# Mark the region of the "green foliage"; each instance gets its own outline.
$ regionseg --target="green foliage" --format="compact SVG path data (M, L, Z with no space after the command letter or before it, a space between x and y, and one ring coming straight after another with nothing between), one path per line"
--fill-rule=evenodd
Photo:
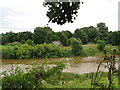
M58 39L61 41L64 46L68 46L68 40L67 36L63 33L65 32L58 32L57 35Z
M103 32L100 30L106 30L104 31L108 32L108 28L105 23L101 22L97 24L97 27L100 33Z
M91 56L98 55L102 55L102 53L97 49L97 45L95 44L88 44L83 46L83 50L85 55L83 56Z
M62 25L66 23L66 22L70 23L69 22L73 23L73 19L74 21L77 15L78 11L78 10L80 6L80 2L44 2L43 6L48 7L48 9L47 14L46 14L49 19L49 23L51 21L54 23L58 23L56 24Z
M76 37L80 38L83 44L87 44L88 42L88 35L81 29L76 29L74 34L75 34Z
M111 36L111 39L110 40L112 45L116 45L119 46L120 44L120 31L116 31L118 32L113 32Z
M27 44L24 44L19 47L18 46L16 47L15 48L16 54L16 58L21 59L27 59L31 58L31 49L32 47L31 46Z
M83 48L81 41L76 39L77 38L72 38L71 43L72 51L75 56L80 56L82 54Z
M98 50L103 51L106 45L105 41L101 40L98 40L97 45Z
M59 47L56 46L52 44L48 44L44 43L45 44L36 45L34 49L33 48L33 52L34 56L32 57L41 58L51 58L60 57L61 56L60 52Z
M2 58L5 59L14 59L15 58L15 54L14 47L10 46L7 47L3 48L2 49Z
M21 42L24 41L28 41L26 40L31 39L32 41L33 33L28 31L27 31L25 32L20 32L15 34L17 34L15 38L17 38L17 41Z
M65 48L61 47L60 49L61 55L61 57L70 57L74 56L73 51L72 53L72 48L68 47L70 48Z
M101 22L97 24L97 28L99 32L99 35L101 40L105 40L107 44L108 40L107 41L108 37L108 28L105 23Z
M45 44L40 44L32 46L27 44L23 44L18 46L7 46L3 45L5 46L2 45L0 48L2 49L2 53L3 59L21 59L36 58L50 58L65 57L71 57L76 56L73 52L72 47L59 47L55 45L51 44L49 44L43 43ZM83 50L81 52L80 56L88 56L99 55L103 55L101 51L97 49L97 44L85 44L87 45L83 45ZM107 49L108 53L109 54L113 54L112 50L115 49L119 48L118 47L118 46L107 45L105 48L106 51ZM73 38L72 38L68 41L70 41L70 45L71 43ZM120 49L119 51L118 49L117 54L119 54ZM78 50L77 48L76 50Z
M28 39L25 43L32 46L34 45L34 42L30 39Z
M74 37L73 36L73 35L70 31L66 30L67 31L63 31L63 32L67 37L68 38Z
M15 33L13 32L8 32L4 34L0 34L0 36L2 39L2 45L9 45L7 44L14 46L16 45L14 44L18 44L20 43L24 44L26 43L30 45L34 45L46 43L48 44L55 40L59 40L64 44L62 45L69 46L70 46L69 39L73 37L80 38L83 44L92 43L97 43L98 40L103 40L107 43L105 44L111 44L115 46L120 44L120 38L119 40L120 35L120 31L113 31L115 32L110 31L109 33L108 28L105 24L106 23L99 23L98 22L97 27L89 26L90 27L85 27L78 29L77 28L73 34L69 31L68 30L66 31L57 32L51 31L53 30L49 27L37 27L34 29L34 33L26 31L24 32Z
M91 83L91 87L93 88L98 87L102 89L104 88L108 88L110 90L117 87L115 86L114 82L117 77L118 79L118 70L115 65L116 63L116 55L115 57L116 53L116 49L113 50L113 55L107 55L107 51L105 49L104 51L105 57L104 55L104 60L101 61L98 65L97 70L95 74L93 72ZM100 71L100 66L105 66L103 67L107 68L108 72L107 71L107 75L108 81L107 79L106 83L104 83L100 82L100 81L103 76L103 71L101 74Z
M93 43L95 38L99 36L99 32L97 31L96 27L90 26L90 28L89 26L87 30L84 31L88 34L89 42L92 42Z
M50 43L53 39L54 41L55 36L51 28L49 27L37 27L34 29L34 33L33 38L35 44L37 44Z
M11 73L12 74L8 74L7 72L3 74L5 76L2 79L3 83L2 81L2 89L5 90L9 88L10 89L31 89L29 88L33 89L48 88L91 88L91 81L92 73L82 74L65 73L61 72L65 66L65 64L63 64L60 62L59 61L56 65L56 66L50 68L49 66L48 68L46 63L39 64L34 66L29 70L27 70L27 73L24 73L23 70L22 70L18 68L14 69L10 71ZM105 72L103 72L103 78L99 81L105 84L109 83L105 81L107 81L107 73ZM115 84L114 82L116 89L118 86L118 80L119 79L115 78ZM39 77L39 79L37 79L35 75L40 74L38 73L43 73L43 76ZM35 86L38 84L38 87ZM15 74L14 72L15 70Z
M27 70L27 73L24 73L23 70L22 70L19 68L17 67L16 69L14 65L12 65L11 70L9 72L8 74L5 70L2 75L4 75L4 77L2 79L2 89L5 90L8 88L11 89L30 89L28 88L34 89L43 88L43 85L41 85L45 82L50 84L54 84L56 82L56 79L60 80L61 71L65 68L65 64L62 63L62 61L58 61L60 62L56 62L56 66L51 67L53 68L46 67L46 63L43 63L39 65L34 65L36 66L31 67L31 69ZM38 75L41 73L41 74L39 77ZM54 80L55 82L53 82Z

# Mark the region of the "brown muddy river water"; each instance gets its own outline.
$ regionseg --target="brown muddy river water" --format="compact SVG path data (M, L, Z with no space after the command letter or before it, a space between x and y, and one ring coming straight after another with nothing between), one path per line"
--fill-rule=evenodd
M13 64L18 66L22 69L26 68L27 67L32 65L33 64L37 64L41 62L42 61L47 61L49 62L49 66L53 66L55 61L60 61L58 60L64 59L69 62L65 63L67 64L67 68L64 69L63 72L77 73L80 74L94 72L96 71L97 67L101 60L103 60L103 56L90 56L88 57L75 57L65 58L61 58L45 59L12 59L2 60L2 65L0 65L1 66L0 69L1 72L7 70L11 69L11 65ZM105 69L103 65L102 67L101 65L100 70L105 72L107 71L106 67ZM116 66L118 69L118 64L116 61ZM117 56L116 60L117 59L118 62L118 59L120 56Z

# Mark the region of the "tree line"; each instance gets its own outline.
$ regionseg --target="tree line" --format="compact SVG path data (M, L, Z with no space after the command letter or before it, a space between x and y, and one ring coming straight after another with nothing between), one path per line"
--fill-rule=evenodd
M106 42L106 44L118 45L117 46L120 44L120 31L116 31L112 32L113 31L108 31L108 28L105 23L102 22L97 24L97 27L92 26L80 28L79 30L79 28L74 31L74 33L72 33L69 31L68 30L59 32L55 32L49 27L37 27L34 29L34 33L27 31L23 32L15 33L11 31L4 34L0 34L0 37L2 37L2 45L9 44L7 43L19 42L23 44L25 44L25 43L34 45L46 43L48 44L52 42L51 41L57 40L61 41L64 46L70 46L70 39L73 38L73 37L81 40L82 44L93 43L97 43L98 40L102 40Z

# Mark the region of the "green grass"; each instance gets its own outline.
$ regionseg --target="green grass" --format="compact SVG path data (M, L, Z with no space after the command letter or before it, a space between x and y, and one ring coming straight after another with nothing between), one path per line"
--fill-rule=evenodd
M117 51L118 47L118 46L107 45L105 48L105 50L106 50L108 54L113 54L113 49L116 49Z
M82 75L78 74L66 73L62 73L62 75L61 75L63 79L63 80L58 83L57 83L54 85L46 83L43 84L42 87L47 88L91 88L91 79L90 75L92 74L80 74ZM100 82L105 84L108 85L108 82L107 75L105 72L104 75L102 79L101 78ZM116 77L114 83L115 84L115 88L118 88L118 80Z
M88 45L83 45L83 50L86 54L86 56L93 56L98 55L102 55L102 52L97 49L97 45L95 44L86 44Z

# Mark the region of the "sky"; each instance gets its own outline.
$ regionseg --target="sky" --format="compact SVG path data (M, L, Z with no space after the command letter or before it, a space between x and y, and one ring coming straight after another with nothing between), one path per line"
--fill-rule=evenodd
M43 27L47 24L49 19L48 18L46 15L47 10L48 9L43 6L43 1L45 0L0 0L0 33L5 33L11 31L16 32L29 31L34 32L34 29L37 27ZM105 25L108 26L110 32L111 31L117 31L118 29L118 1L120 0L81 0L85 3L81 5L79 10L78 11L78 16L74 22L75 23L67 23L61 26L54 23L49 23L49 25L48 26L52 28L52 30L56 32L64 30L68 30L74 33L75 29L84 27L95 26L96 28L97 23L103 22L107 24Z

